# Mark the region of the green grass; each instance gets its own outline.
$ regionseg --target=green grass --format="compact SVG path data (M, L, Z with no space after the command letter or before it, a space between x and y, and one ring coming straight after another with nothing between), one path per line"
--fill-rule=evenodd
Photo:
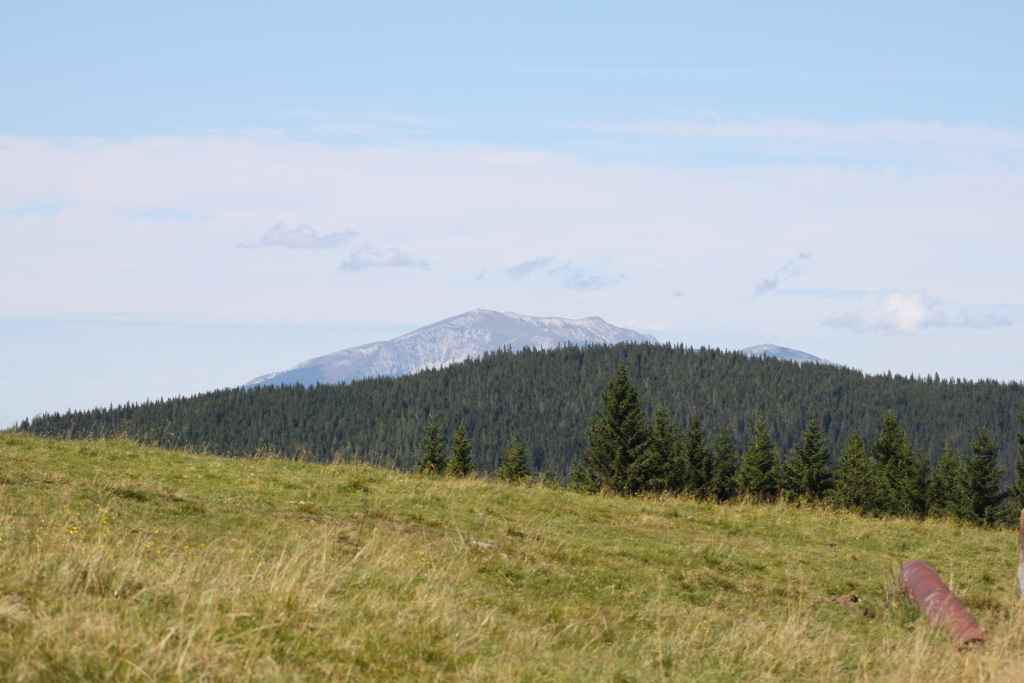
M361 466L308 464L269 459L231 459L155 449L124 441L52 441L7 432L0 440L0 680L139 680L691 681L807 680L1024 681L1024 611L1015 601L1016 533L974 529L940 521L872 520L825 509L737 504L720 505L675 498L639 499L587 496L539 487L511 487L484 480L444 480ZM958 654L898 591L892 576L907 559L925 559L943 576L991 636L988 645ZM861 599L850 606L832 600L851 592Z

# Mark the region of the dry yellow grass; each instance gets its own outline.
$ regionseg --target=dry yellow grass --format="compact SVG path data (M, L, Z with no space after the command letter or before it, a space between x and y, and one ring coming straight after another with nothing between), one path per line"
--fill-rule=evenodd
M864 680L925 681L1024 681L1024 612L1014 598L1015 533L973 529L938 521L870 520L824 509L584 496L543 488L509 487L481 480L444 480L358 466L233 459L153 449L124 441L60 442L2 433L0 444L0 678L12 681L149 680L686 681ZM953 653L944 633L932 630L893 585L892 574L905 559L925 559L948 581L992 637L987 646ZM851 606L829 601L850 592L861 599Z

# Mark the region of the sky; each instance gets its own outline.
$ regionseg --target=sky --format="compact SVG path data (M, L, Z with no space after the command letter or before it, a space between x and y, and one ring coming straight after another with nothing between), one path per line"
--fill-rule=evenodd
M528 3L39 3L0 4L0 219L0 427L39 414L187 394L239 384L329 352L395 336L475 308L570 318L594 316L676 343L733 349L772 342L869 372L1024 381L1024 51L1021 3Z

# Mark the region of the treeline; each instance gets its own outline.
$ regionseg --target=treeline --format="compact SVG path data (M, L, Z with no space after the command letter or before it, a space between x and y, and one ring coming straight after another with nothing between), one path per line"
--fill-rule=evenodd
M684 493L723 501L741 494L759 500L829 500L835 505L869 514L912 516L947 516L977 524L997 525L1015 522L1024 504L1024 433L1016 433L1019 455L1012 485L1005 491L1000 491L1001 472L996 459L997 448L983 425L970 446L970 453L962 455L947 446L934 473L930 472L925 454L913 448L893 411L886 413L869 445L854 431L832 470L828 467L828 446L821 434L819 421L812 416L793 450L783 457L769 435L767 424L759 414L754 414L751 441L739 457L726 428L720 428L712 444L697 415L691 416L684 430L672 422L663 406L648 420L641 396L633 386L627 368L621 364L601 396L601 405L588 427L588 445L573 469L572 486L579 490L629 495L654 492ZM1024 415L1017 414L1018 423L1024 428Z
M395 378L365 379L348 384L224 389L190 397L39 416L21 423L20 429L43 435L77 438L123 434L165 447L190 447L227 455L242 455L268 449L291 457L340 458L413 470L425 426L432 414L443 427L439 438L450 444L460 423L473 438L472 466L493 474L510 439L519 437L531 472L554 471L562 480L570 477L572 464L588 444L588 424L600 404L600 393L621 363L626 366L637 389L648 399L648 407L662 406L669 421L685 424L693 414L726 433L734 446L744 452L756 437L750 418L760 410L764 433L782 453L792 452L811 417L816 415L832 468L854 432L873 435L890 409L912 442L936 468L946 445L966 454L982 425L996 447L998 466L1007 473L1001 484L1009 485L1016 462L1016 413L1024 407L1021 383L866 374L847 368L797 363L771 358L749 358L740 353L666 344L628 343L543 350L499 351L441 369Z

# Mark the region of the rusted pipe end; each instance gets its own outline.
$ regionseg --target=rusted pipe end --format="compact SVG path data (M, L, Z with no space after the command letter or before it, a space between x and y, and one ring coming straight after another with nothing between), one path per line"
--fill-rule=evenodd
M926 615L930 626L943 626L950 631L955 649L959 650L969 643L983 642L988 638L960 601L927 563L915 560L906 563L902 566L898 576L898 583Z

